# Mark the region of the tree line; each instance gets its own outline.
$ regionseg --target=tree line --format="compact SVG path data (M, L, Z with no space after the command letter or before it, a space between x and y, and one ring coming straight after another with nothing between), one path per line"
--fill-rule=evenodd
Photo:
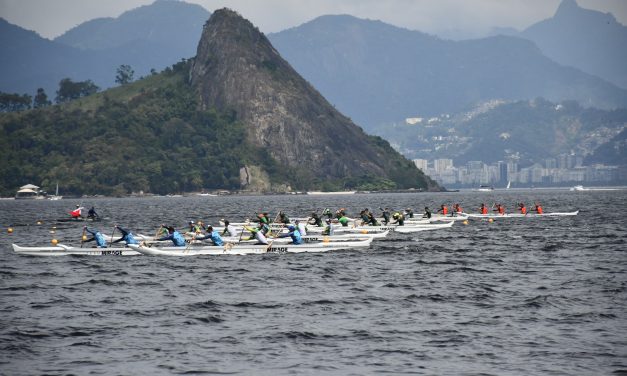
M33 96L27 94L9 93L0 91L0 112L14 112L47 107L53 104L43 88L38 88L36 94ZM96 93L101 90L92 80L80 81L74 81L69 78L63 78L59 83L59 88L56 92L55 103L60 104ZM117 68L116 73L115 82L120 85L124 85L133 82L134 75L134 71L130 65L123 64Z

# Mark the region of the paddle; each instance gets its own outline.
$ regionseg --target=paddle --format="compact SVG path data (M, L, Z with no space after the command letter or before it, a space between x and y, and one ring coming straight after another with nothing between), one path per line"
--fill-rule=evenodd
M242 236L244 232L245 229L250 222L247 218L247 220L245 224L242 228L242 232L241 230L239 238L238 240L238 243L241 242Z
M84 240L86 236L86 234L85 236L86 231L84 226L82 233L81 240L81 248L83 248L83 246Z
M116 226L114 226L112 231L110 243L109 242L108 248L110 248L113 243L113 239L116 228Z

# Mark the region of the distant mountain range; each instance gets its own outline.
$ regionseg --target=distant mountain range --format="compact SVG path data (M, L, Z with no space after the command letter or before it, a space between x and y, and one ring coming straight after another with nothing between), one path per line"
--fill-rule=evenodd
M43 87L52 99L61 79L68 77L76 81L90 79L102 88L115 86L116 69L122 64L130 64L135 72L135 78L149 74L152 68L159 71L181 60L195 55L197 43L204 23L209 17L210 13L200 6L182 2L168 1L156 1L155 3L126 12L117 18L99 18L84 23L70 30L52 41L0 19L0 91L34 94L39 87Z
M573 0L564 0L553 17L530 27L521 33L510 30L502 30L505 35L473 40L450 41L420 32L407 30L376 21L365 20L345 15L321 17L294 28L268 35L268 39L291 65L339 110L365 129L393 140L397 129L393 124L402 124L406 118L439 116L444 113L456 114L493 100L526 102L540 97L556 103L574 99L584 106L607 109L627 107L627 91L599 77L621 84L627 68L625 28L610 15L579 8ZM0 91L34 94L38 87L44 87L49 97L54 98L60 79L67 77L77 80L92 80L103 89L113 86L117 67L128 63L135 71L135 77L148 75L152 68L159 71L181 60L195 55L197 43L210 12L199 6L177 1L157 1L112 18L100 18L81 24L52 41L0 19ZM502 119L505 125L512 127L516 119Z
M612 14L585 9L578 6L575 0L563 0L553 17L537 23L529 27L518 35L533 41L546 56L561 64L575 67L583 71L597 76L627 89L627 27L619 23Z

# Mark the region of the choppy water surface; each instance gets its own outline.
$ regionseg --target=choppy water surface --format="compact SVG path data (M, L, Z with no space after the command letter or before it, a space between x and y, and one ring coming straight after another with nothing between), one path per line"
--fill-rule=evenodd
M327 253L174 258L104 256L43 258L14 255L9 244L49 244L51 221L73 207L76 200L47 201L0 201L0 373L14 375L49 374L203 374L232 373L262 375L287 374L395 374L578 375L627 374L627 274L625 206L627 191L581 192L531 190L484 193L354 195L334 197L291 196L116 199L82 200L85 207L93 204L105 220L96 226L107 233L116 222L141 233L152 233L159 223L184 223L202 218L212 223L219 218L243 219L258 210L304 215L314 209L346 207L353 214L366 207L419 208L459 202L468 211L481 203L504 202L511 209L515 202L540 200L547 211L582 211L575 217L457 223L452 229L391 236L366 250ZM81 224L58 225L55 237L64 243L81 237ZM15 232L7 235L7 225L12 224Z

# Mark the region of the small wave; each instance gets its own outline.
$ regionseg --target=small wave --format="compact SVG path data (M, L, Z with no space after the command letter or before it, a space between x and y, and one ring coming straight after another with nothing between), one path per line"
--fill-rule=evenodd
M241 308L252 308L271 309L280 308L284 306L284 304L272 304L266 303L246 302L241 302L237 303L231 304L231 306Z
M195 317L194 319L201 322L206 323L220 323L225 321L225 320L217 316L209 316L207 317Z
M187 305L189 308L200 309L215 309L220 307L221 305L220 303L210 300L206 300L208 301L192 303Z
M321 300L309 301L302 303L303 306L320 305L329 305L337 303L336 301L333 301L325 299L319 299Z

